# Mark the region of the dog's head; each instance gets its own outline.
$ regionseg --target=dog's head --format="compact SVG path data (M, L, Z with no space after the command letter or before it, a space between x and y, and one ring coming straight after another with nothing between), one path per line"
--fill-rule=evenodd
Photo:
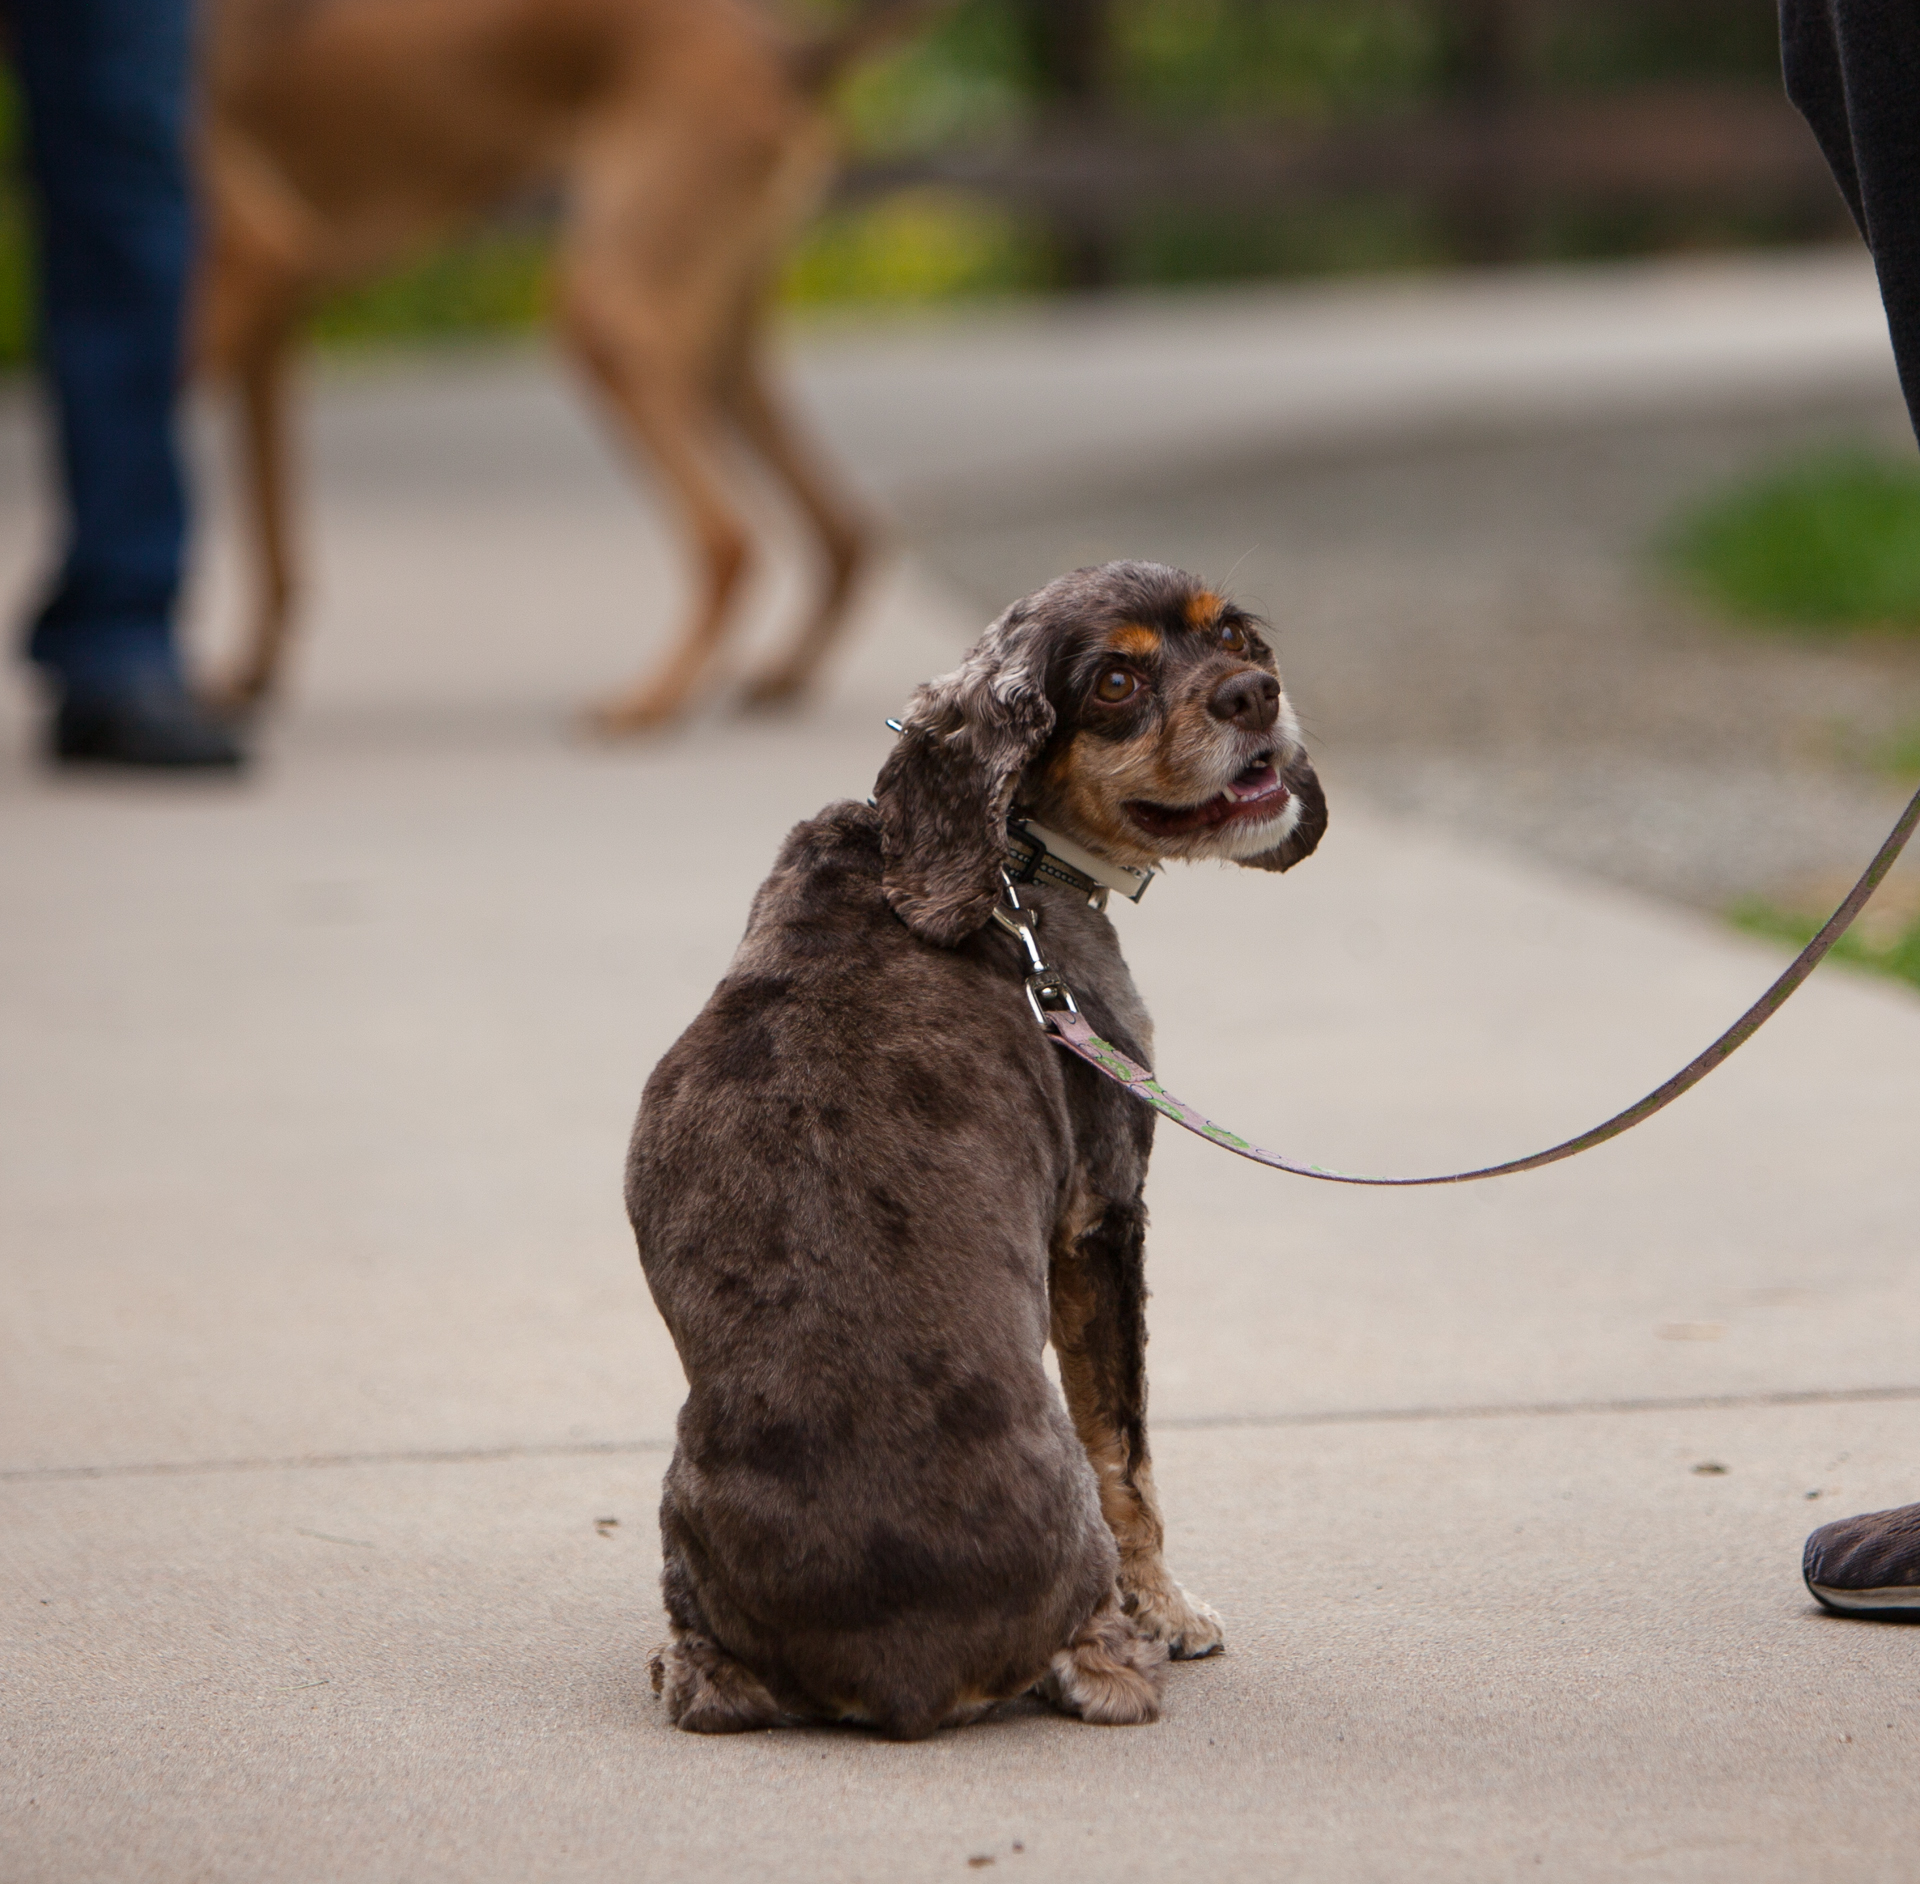
M920 687L877 783L888 901L910 928L929 941L950 945L984 924L1001 886L1008 813L1015 808L1112 861L1137 867L1208 857L1282 871L1311 853L1326 827L1325 803L1259 621L1195 579L1160 564L1122 562L1074 572L1010 607L953 673Z

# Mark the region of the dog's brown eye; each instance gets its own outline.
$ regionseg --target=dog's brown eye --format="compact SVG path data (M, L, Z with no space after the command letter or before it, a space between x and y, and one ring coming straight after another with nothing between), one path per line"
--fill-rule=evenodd
M1245 630L1236 622L1228 621L1220 625L1217 636L1220 645L1232 653L1245 653L1249 644Z
M1127 669L1117 667L1104 672L1095 689L1096 697L1105 704L1117 704L1129 699L1138 690L1140 683L1135 675Z

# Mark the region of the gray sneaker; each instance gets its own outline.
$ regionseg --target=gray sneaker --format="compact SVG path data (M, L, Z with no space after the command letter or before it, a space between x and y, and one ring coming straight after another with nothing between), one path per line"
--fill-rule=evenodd
M1869 1619L1920 1621L1920 1503L1834 1522L1818 1529L1806 1541L1802 1572L1811 1594L1832 1613Z

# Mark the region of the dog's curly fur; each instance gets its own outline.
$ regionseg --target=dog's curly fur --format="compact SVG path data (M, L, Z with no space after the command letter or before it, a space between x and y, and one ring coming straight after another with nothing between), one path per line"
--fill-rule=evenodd
M1016 947L989 923L1014 808L1119 861L1211 855L1282 870L1313 850L1325 806L1256 621L1176 570L1126 562L1073 574L1008 609L954 673L920 688L869 806L841 802L794 829L758 897L726 979L648 1081L629 1156L628 1202L645 1272L691 1382L661 1507L669 1642L654 1670L674 1722L693 1731L729 1731L803 1719L861 1720L897 1737L919 1737L1030 1690L1089 1721L1154 1719L1163 1660L1219 1648L1220 1620L1166 1572L1145 1431L1144 1182L1155 1115L1050 1043L1029 1015ZM1032 886L1045 947L1101 1036L1149 1061L1152 1032L1106 916L1066 889ZM1066 1404L1042 1365L1053 1341Z

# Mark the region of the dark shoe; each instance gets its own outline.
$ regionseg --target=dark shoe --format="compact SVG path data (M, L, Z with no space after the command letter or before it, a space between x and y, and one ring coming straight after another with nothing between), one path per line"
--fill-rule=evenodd
M244 761L244 751L234 731L170 679L151 678L124 691L69 694L57 709L52 726L51 755L60 764L94 764L156 769L237 769Z
M1920 1503L1831 1523L1815 1531L1806 1542L1802 1573L1814 1598L1835 1614L1883 1620L1920 1620Z

